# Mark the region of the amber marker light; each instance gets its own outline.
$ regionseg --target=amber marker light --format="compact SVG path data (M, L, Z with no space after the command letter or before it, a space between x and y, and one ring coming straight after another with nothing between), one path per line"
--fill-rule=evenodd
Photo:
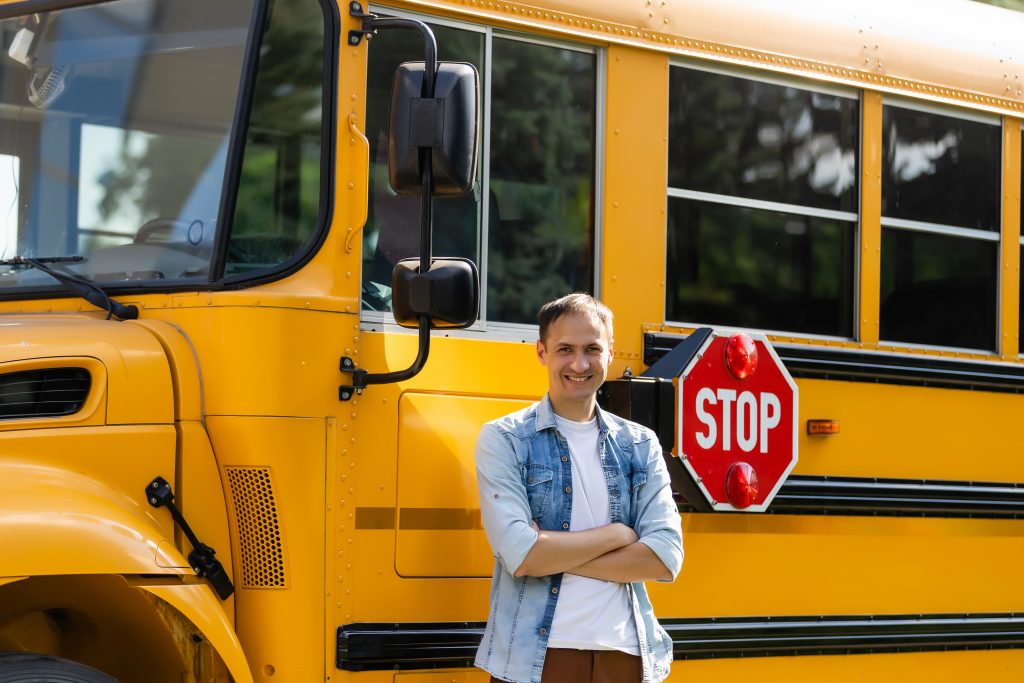
M758 480L756 472L752 466L745 462L737 462L730 467L726 476L726 492L729 503L736 509L744 509L748 507L755 501L758 491Z
M749 335L742 333L738 333L731 336L726 343L725 348L726 365L732 375L738 379L743 380L753 375L757 368L758 360L758 353L756 345Z
M840 433L840 424L838 420L826 419L809 419L807 422L807 435L832 435Z

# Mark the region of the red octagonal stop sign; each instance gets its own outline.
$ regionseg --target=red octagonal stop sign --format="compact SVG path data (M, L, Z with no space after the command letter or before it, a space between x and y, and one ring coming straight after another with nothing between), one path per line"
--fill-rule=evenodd
M678 378L677 395L678 421L676 442L680 458L714 510L764 511L797 462L797 387L764 335L719 331L715 330Z

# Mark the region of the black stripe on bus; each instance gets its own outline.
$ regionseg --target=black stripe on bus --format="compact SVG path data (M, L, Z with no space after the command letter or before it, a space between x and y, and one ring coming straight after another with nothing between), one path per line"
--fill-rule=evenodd
M661 623L672 639L674 660L690 659L915 652L933 651L1024 648L1024 615L1012 613L991 614L935 614L662 619ZM485 626L478 622L438 623L358 623L339 627L337 635L337 667L348 671L471 667Z
M791 475L783 485L766 512L776 514L809 514L942 517L1024 518L1024 484L951 481ZM693 508L684 502L679 504L681 512L692 512Z
M826 379L1016 393L1024 392L1024 365L995 364L991 362L901 355L845 349L774 345L775 350L792 376L797 378ZM644 339L644 364L651 366L683 340L686 336L662 333L646 333Z

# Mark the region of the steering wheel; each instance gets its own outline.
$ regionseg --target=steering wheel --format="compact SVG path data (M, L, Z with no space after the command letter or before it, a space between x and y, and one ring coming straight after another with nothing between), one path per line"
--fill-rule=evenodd
M189 223L180 219L157 217L146 222L139 228L133 240L134 244L175 242L181 244L187 244L194 247L201 243L205 227L204 223L197 219ZM166 235L165 240L150 239L161 235Z

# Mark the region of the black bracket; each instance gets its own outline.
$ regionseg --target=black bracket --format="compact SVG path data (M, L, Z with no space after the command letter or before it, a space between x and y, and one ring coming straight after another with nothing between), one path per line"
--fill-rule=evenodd
M369 36L376 32L372 22L377 19L377 15L371 13L365 12L361 3L356 0L352 0L349 5L349 12L351 17L361 20L362 24L360 29L350 30L348 36L348 44L351 46L358 46L361 42L363 36Z
M200 542L173 501L174 495L170 484L164 478L157 476L146 488L145 492L149 504L155 508L167 507L175 522L181 529L194 548L187 558L197 576L207 578L221 600L225 600L233 594L234 590L232 583L223 566L215 557L215 551L210 547Z
M352 399L356 395L361 394L368 384L364 379L368 373L366 370L358 369L353 359L347 356L342 356L340 360L340 371L344 373L352 373L352 385L340 385L338 397L340 401L347 401Z

